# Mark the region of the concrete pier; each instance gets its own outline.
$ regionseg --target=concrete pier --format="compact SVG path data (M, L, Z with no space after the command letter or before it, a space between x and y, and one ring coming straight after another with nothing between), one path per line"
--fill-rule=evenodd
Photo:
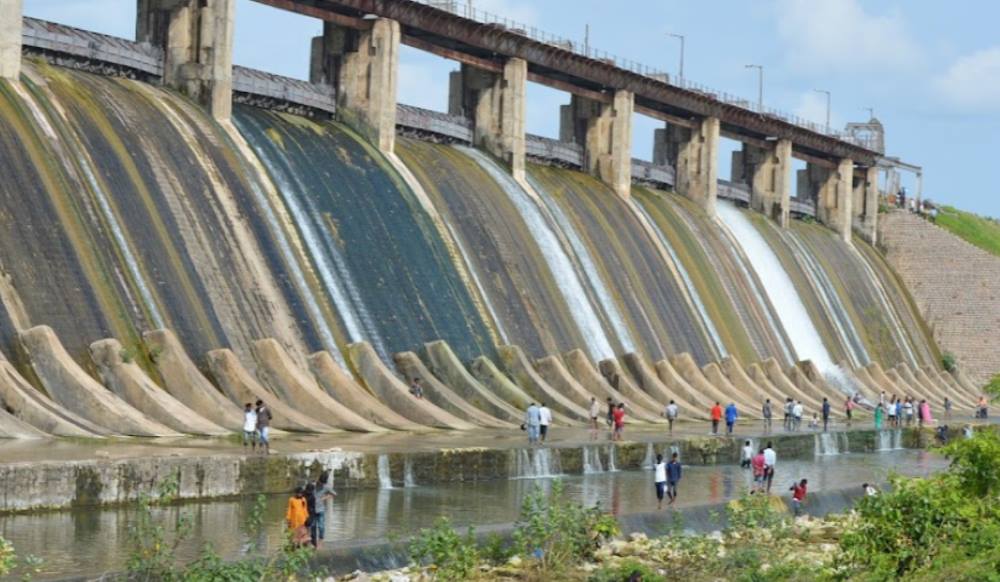
M397 84L400 38L399 23L390 19L380 18L371 22L371 27L363 30L342 27L325 21L323 35L313 39L309 81L315 84L324 84L334 87L340 112L343 118L360 130L383 152L394 151L397 98Z
M527 63L523 59L513 58L507 61L499 73L476 68L463 63L461 70L452 73L449 80L449 114L471 118L474 130L474 144L485 149L505 162L516 179L524 178L525 158Z
M710 216L714 215L718 189L718 154L720 131L720 119L709 116L696 123L690 128L668 123L667 128L656 131L654 145L654 164L671 166L675 168L675 191L698 203Z
M750 207L770 217L783 227L788 226L791 190L790 181L792 145L789 140L783 139L775 142L772 149L763 148L745 142L741 151L732 152L731 181L749 184L751 192Z
M565 142L576 143L584 148L584 169L609 185L620 196L627 198L630 194L631 168L632 115L634 107L634 95L628 91L620 90L615 92L611 100L607 102L596 101L577 95L572 96L570 104L561 107L560 139Z
M878 177L878 167L868 167L854 174L852 209L853 209L853 228L863 239L872 244L877 243L877 225L879 206Z
M20 72L22 33L22 0L0 0L0 79L18 80Z
M235 0L138 0L136 35L139 42L146 42L163 48L165 56L163 80L165 84L185 93L206 107L216 120L227 120L231 117L232 101L232 60L235 19Z
M852 209L854 165L853 160L844 158L834 167L821 166L815 163L808 163L806 169L798 171L798 197L816 200L817 217L819 221L836 231L845 242L850 242L852 229Z

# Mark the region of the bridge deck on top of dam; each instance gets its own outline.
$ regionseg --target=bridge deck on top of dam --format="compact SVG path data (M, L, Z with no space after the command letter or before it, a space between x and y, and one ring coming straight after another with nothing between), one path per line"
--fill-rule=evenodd
M846 157L865 167L873 167L880 154L850 141L793 123L775 114L760 112L725 101L710 93L680 87L651 76L619 66L612 61L589 57L555 44L533 39L522 31L491 23L483 23L415 0L253 0L260 3L335 23L349 28L364 29L372 27L369 15L391 19L400 23L403 44L496 73L503 69L503 59L512 57L524 59L527 63L529 80L605 103L610 102L616 89L634 92L637 111L655 118L681 125L688 125L694 120L711 117L719 119L722 134L750 143L763 143L778 139L789 139L793 145L793 156L812 161L835 162Z

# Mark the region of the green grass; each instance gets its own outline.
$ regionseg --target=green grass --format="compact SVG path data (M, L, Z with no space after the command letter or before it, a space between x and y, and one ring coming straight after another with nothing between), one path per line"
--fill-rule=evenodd
M962 211L949 206L941 206L936 224L970 243L1000 257L1000 224L997 220Z

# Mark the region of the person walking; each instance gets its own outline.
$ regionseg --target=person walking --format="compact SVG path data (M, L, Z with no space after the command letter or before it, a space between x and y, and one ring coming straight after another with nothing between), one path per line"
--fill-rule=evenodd
M896 409L897 405L895 396L894 395L888 404L886 411L887 423L889 426L894 428L896 425Z
M323 471L320 475L315 486L315 507L316 521L315 525L317 544L325 539L326 515L327 504L336 497L336 493L328 481L330 476L328 471Z
M874 425L875 430L880 430L881 428L884 414L883 405L880 403L875 406L873 415Z
M735 424L738 417L738 413L736 405L732 402L730 402L725 409L725 414L727 430L727 434L732 435L734 431Z
M657 500L657 509L661 511L663 499L666 493L667 485L667 463L663 461L663 454L657 454L655 463L653 467L654 471L654 482Z
M309 543L315 550L318 546L318 522L316 508L315 484L311 482L306 485L304 492L304 496L306 503L308 517L305 524L308 530L309 536Z
M765 401L762 407L763 429L765 434L771 433L772 423L772 418L773 414L771 402L769 398L765 400Z
M823 425L823 431L827 433L829 424L831 412L831 405L828 399L825 396L823 399L821 410Z
M753 483L750 492L752 494L763 492L765 487L766 473L766 466L764 453L763 449L759 449L758 453L752 457L750 464L752 469Z
M792 412L794 404L792 398L786 398L784 409L784 417L783 428L786 432L791 430L792 426Z
M422 399L424 395L423 387L421 381L419 377L414 377L411 382L410 386L409 391L411 395L418 399Z
M750 468L753 455L753 448L750 440L746 440L744 445L741 451L740 464L741 468Z
M285 517L291 543L296 547L301 547L307 543L309 539L309 534L306 524L309 515L304 489L300 487L295 490L292 497L288 500Z
M798 483L793 485L790 489L792 493L792 505L793 515L798 518L802 513L802 507L806 499L807 491L807 479L803 479Z
M614 413L616 407L611 397L607 397L606 402L607 409L606 416L606 422L609 429L613 429Z
M552 421L552 412L543 401L539 409L539 418L540 438L541 442L545 442L547 437L548 431Z
M262 400L258 399L255 404L257 437L261 450L265 454L269 454L269 427L272 420L273 416L269 408L265 406Z
M770 493L773 480L775 473L777 455L773 447L772 442L769 441L763 451L764 456L766 492Z
M620 441L623 437L623 432L625 424L625 408L624 403L619 403L613 413L614 428L613 431L612 440Z
M911 397L907 397L903 404L903 416L905 420L905 426L909 427L912 425L914 418L914 405Z
M951 421L951 414L952 404L951 400L947 397L945 397L943 404L944 415L946 420Z
M673 433L674 422L677 420L679 413L679 409L677 405L674 400L670 400L665 410L665 416L668 422L668 431L671 436Z
M925 399L921 399L919 406L919 413L921 426L928 425L932 424L934 421L931 412L930 403Z
M535 444L538 442L540 430L540 410L536 403L532 402L527 409L525 415L525 421L524 425L526 429L528 438L529 444Z
M795 401L792 410L792 422L794 431L798 431L800 428L804 412L804 408L801 401Z
M718 400L711 409L710 413L712 430L711 433L713 435L717 435L719 423L722 417L722 409Z
M597 401L596 397L591 397L589 412L591 423L592 430L596 432L599 428L598 421L600 414L600 407Z
M667 475L667 495L669 499L669 504L672 504L676 501L678 493L677 487L682 475L682 467L679 461L678 453L674 452L671 457L671 461L667 465L666 469Z
M855 406L854 398L848 397L845 402L844 409L845 409L846 425L847 427L851 427L852 424L853 410Z
M257 414L251 403L246 403L244 411L243 440L242 440L244 448L250 446L252 451L256 449L257 439Z

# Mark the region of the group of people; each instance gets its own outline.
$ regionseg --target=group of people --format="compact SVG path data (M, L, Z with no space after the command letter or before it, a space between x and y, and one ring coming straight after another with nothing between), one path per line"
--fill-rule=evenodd
M259 398L254 405L246 402L244 412L243 439L243 446L255 451L259 449L264 454L269 453L269 427L273 417L271 411Z
M552 423L552 412L543 401L540 406L532 402L527 409L525 413L525 420L521 428L527 432L529 444L538 444L544 442L548 435L549 428Z
M730 402L723 411L720 402L716 401L710 411L711 425L711 435L718 435L719 425L724 416L725 419L727 434L733 434L737 420L739 416L738 410L735 403Z
M923 398L917 404L912 397L899 398L895 395L886 403L886 394L882 391L879 402L874 409L874 424L876 429L880 429L885 421L889 427L896 428L904 426L911 426L915 419L920 427L933 423L933 419L929 402ZM950 415L951 402L946 397L945 402L946 414Z
M746 440L741 453L741 467L751 469L753 477L753 482L750 493L770 493L775 471L777 456L772 443L768 442L765 447L760 447L755 454L750 440Z
M325 520L327 503L335 497L336 493L329 482L329 472L323 471L315 483L310 482L303 486L297 488L288 502L285 517L291 543L296 547L310 546L314 549L318 547L319 542L325 538Z

